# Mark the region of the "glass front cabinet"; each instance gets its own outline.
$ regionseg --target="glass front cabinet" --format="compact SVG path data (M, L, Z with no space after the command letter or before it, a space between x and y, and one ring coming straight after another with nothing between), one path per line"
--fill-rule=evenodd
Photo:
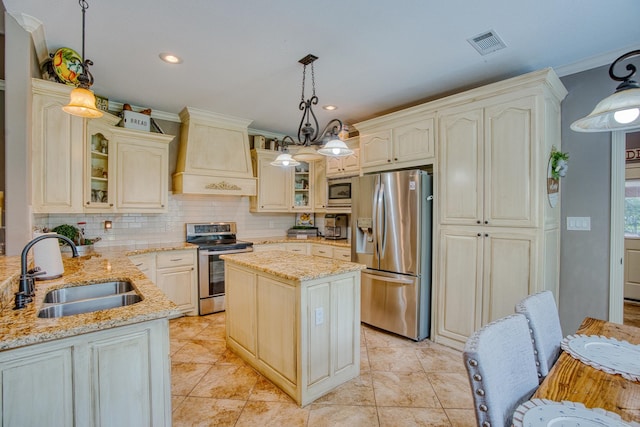
M296 211L311 212L312 206L312 194L311 190L312 184L311 178L313 177L311 169L313 166L313 162L308 162L300 161L300 164L294 167L293 178L293 185L292 210Z
M87 144L86 151L88 158L85 163L86 167L85 175L88 183L85 187L84 205L86 210L106 212L113 210L115 204L114 199L115 185L114 187L115 169L114 156L115 152L113 127L118 123L119 117L105 115L100 119L87 120Z

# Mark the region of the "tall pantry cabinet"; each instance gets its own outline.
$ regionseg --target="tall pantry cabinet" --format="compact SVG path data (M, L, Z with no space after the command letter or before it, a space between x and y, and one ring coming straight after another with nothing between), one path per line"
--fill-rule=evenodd
M552 145L560 150L560 103L567 93L553 70L547 69L487 86L447 98L447 104L438 110L438 201L436 205L439 229L437 244L437 277L435 285L435 327L433 337L436 341L461 349L469 336L486 323L512 313L517 302L529 294L544 290L552 290L557 297L559 265L560 207L552 208L548 200L547 187L547 170Z

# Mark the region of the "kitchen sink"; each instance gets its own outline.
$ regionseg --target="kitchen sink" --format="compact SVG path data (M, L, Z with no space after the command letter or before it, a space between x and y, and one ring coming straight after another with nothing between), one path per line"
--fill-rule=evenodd
M86 285L75 286L57 289L48 292L45 296L44 303L66 303L76 301L102 297L114 295L123 294L134 290L133 285L128 281L111 281L109 282L97 283Z
M119 294L69 302L52 304L44 307L38 311L38 318L55 318L72 315L92 312L131 305L142 301L142 296L132 292L125 294Z

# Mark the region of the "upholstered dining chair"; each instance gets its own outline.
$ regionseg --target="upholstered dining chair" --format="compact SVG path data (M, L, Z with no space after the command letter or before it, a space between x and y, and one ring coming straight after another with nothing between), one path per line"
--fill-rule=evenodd
M529 327L534 346L539 378L540 383L545 378L551 368L559 357L563 337L557 308L554 297L551 291L542 291L525 298L515 306L515 312L525 315L529 323Z
M467 341L463 353L463 358L468 374L474 400L474 407L478 427L503 427L512 425L512 416L518 405L529 399L538 387L538 379L528 323L523 314L513 314L490 323L472 334Z

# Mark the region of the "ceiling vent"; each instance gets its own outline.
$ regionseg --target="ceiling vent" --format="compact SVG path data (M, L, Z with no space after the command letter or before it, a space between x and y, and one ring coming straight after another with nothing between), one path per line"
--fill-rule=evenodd
M494 30L489 30L466 40L483 56L496 51L502 49L506 47L505 43L503 42Z

